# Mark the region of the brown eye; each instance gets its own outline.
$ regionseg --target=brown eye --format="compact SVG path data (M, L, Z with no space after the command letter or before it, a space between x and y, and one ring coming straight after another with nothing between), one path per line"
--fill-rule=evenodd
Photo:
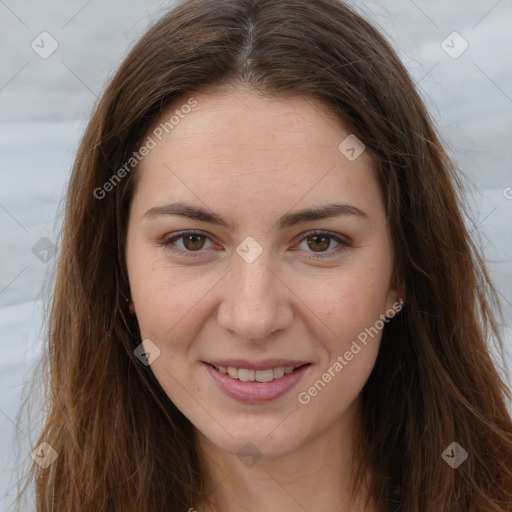
M307 257L309 258L318 259L332 257L342 253L346 248L352 247L352 243L350 239L342 235L335 233L320 231L306 232L302 237L298 248L305 251Z
M209 236L199 232L182 232L173 236L160 241L160 244L170 251L176 254L186 256L204 256L207 248L212 248L214 245ZM209 242L210 246L205 245Z
M183 241L183 244L187 250L193 251L202 249L204 245L205 241L205 236L198 234L190 234L182 237Z
M332 237L325 235L315 235L307 237L307 243L309 247L315 252L320 252L324 251L329 248L331 240L329 239Z

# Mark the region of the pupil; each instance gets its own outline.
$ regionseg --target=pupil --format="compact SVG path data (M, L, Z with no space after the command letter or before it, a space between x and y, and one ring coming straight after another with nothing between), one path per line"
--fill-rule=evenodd
M321 252L319 251L315 251L315 250L312 246L314 244L319 244L323 246L319 249L322 250L326 250L329 246L329 239L327 236L323 235L315 235L311 237L314 241L313 244L308 240L308 244L310 248L314 250L314 252ZM318 242L319 239L324 241L322 242Z
M199 249L202 247L202 243L198 248L195 244L197 244L200 240L202 236L203 235L191 234L193 235L188 235L185 239L184 243L187 248L190 249ZM191 243L192 247L189 246L189 243Z
M316 252L318 252L325 250L329 247L329 237L322 235L313 235L308 242L308 246ZM185 246L189 249L200 249L202 246L201 241L202 235L193 235L195 234L185 237ZM318 251L312 245L321 245ZM192 247L188 246L192 243ZM199 242L199 247L196 246Z

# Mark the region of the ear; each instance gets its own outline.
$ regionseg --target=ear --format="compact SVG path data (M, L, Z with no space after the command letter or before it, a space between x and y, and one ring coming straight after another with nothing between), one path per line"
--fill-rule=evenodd
M132 300L129 303L129 310L131 314L135 314L135 306Z
M406 301L407 303L406 295L406 291L405 286L402 279L395 272L393 275L392 282L389 289L386 302L386 311L393 311L397 312L400 311Z

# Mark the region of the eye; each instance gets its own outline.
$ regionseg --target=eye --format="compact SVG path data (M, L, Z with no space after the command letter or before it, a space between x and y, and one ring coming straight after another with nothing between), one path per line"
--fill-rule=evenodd
M172 252L187 256L200 256L202 252L201 249L205 248L205 241L210 239L207 235L198 231L186 231L165 239L159 243ZM177 247L175 242L180 240L182 247Z
M300 244L306 243L307 249L304 249L311 254L307 257L315 259L330 257L346 249L350 244L349 240L339 235L324 231L312 231L303 235ZM334 249L327 251L331 246L333 239L337 245Z
M340 235L324 231L311 231L302 235L299 246L305 242L306 246L305 251L310 254L306 257L317 259L330 257L340 252L350 246L350 241ZM205 242L210 241L210 249L215 246L208 235L199 231L192 230L178 233L159 242L164 247L174 253L190 257L196 257L201 256L205 251L201 250L208 247ZM327 251L332 245L333 240L337 245L331 250ZM291 250L297 250L296 248Z

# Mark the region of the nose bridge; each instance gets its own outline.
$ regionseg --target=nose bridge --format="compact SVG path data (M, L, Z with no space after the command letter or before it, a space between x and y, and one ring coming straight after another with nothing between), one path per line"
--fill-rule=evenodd
M261 250L255 258L255 248L249 240L248 245L241 244L237 249L238 254L234 255L233 268L229 275L223 294L218 316L219 326L228 330L242 339L249 340L262 340L270 336L274 331L285 329L290 322L292 317L291 307L286 298L285 288L271 270L270 252ZM249 248L245 254L240 255L240 251ZM248 253L252 257L245 257Z
M232 274L233 288L235 293L233 297L236 298L238 303L252 303L257 306L261 302L268 305L269 300L276 298L275 282L275 278L269 267L270 262L268 258L261 256L255 261L250 263L240 259L236 264Z

